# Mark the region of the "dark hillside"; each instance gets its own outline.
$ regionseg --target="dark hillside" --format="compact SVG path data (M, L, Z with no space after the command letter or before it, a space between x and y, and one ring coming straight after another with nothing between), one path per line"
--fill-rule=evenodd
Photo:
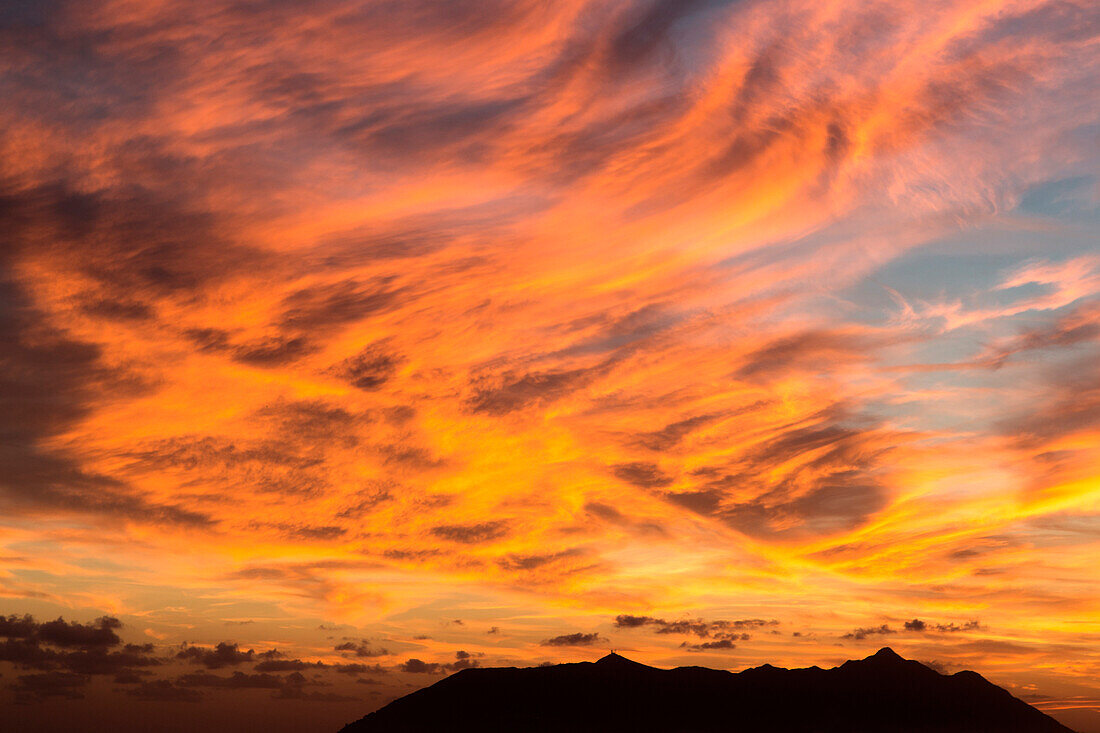
M594 663L580 663L530 668L478 668L463 670L427 688L412 693L345 727L342 733L416 733L462 731L525 733L547 732L764 733L1071 733L1067 728L971 671L946 676L884 648L873 656L826 670L815 668L787 670L766 665L736 673L697 667L660 670L611 654Z

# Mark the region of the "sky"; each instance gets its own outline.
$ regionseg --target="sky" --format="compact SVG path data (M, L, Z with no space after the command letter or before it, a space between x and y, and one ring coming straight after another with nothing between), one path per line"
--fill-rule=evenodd
M331 730L463 667L594 660L611 650L658 667L832 666L887 646L948 673L970 668L1081 731L1100 732L1100 5L1088 0L614 0L160 1L156 0L6 1L0 11L0 704L23 730L153 731Z

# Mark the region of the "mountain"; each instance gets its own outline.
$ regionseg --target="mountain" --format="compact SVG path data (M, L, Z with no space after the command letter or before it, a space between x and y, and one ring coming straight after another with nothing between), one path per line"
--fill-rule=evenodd
M453 733L459 731L523 733L719 733L1073 733L1069 729L969 670L946 676L884 648L872 656L833 668L782 669L767 665L736 673L699 667L683 667L667 670L642 665L613 653L598 661L529 668L470 668L458 672L429 687L396 700L344 728L341 733Z

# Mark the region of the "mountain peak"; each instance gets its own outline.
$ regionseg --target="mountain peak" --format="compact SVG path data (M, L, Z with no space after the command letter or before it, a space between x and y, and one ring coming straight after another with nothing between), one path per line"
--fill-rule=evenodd
M898 673L914 674L921 670L931 670L918 662L906 659L889 647L883 647L873 654L858 660L850 660L842 664L840 668L851 669L875 670L875 673L887 673L891 674Z
M870 657L867 658L882 661L888 661L892 662L897 661L904 661L904 659L889 647L883 647Z
M605 667L612 668L633 668L646 667L646 665L628 659L613 651L599 659L595 664Z

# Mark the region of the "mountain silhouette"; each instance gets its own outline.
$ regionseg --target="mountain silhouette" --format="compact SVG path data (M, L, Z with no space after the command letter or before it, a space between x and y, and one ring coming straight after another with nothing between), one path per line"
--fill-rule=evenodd
M1069 733L1073 731L970 670L946 676L884 648L872 656L833 668L784 669L766 665L736 673L699 667L660 669L634 662L612 652L598 661L529 668L469 668L396 700L342 729L341 733L433 733L461 731L524 733L596 732L609 733Z

